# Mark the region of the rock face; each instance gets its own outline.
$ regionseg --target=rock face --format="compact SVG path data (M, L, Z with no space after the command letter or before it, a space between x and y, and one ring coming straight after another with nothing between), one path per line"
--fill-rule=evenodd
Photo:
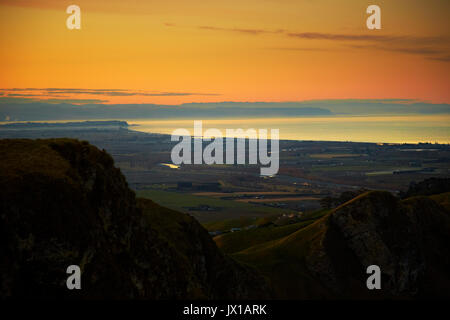
M114 167L112 157L85 142L68 139L47 140L0 140L0 252L0 297L80 298L155 299L255 299L268 297L266 281L253 270L238 264L220 252L205 230L191 217L159 206L149 200L136 200L119 169ZM82 290L67 290L66 285L66 270L69 265L80 265Z
M416 197L402 201L387 192L368 192L338 207L322 223L322 233L317 246L308 257L309 269L334 292L343 297L359 297L364 298L376 296L377 292L369 292L366 287L366 268L371 265L377 265L381 268L382 290L379 294L385 297L450 297L450 251L448 247L450 240L450 214L436 202L426 197Z

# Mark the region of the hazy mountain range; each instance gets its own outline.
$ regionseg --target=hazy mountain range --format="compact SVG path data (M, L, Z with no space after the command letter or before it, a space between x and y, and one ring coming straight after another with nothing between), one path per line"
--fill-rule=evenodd
M141 118L180 119L243 118L241 117L257 118L349 115L353 116L366 115L400 115L423 114L450 114L450 104L437 104L413 100L401 99L347 100L319 100L296 102L226 102L204 103L189 103L177 105L139 104L108 104L77 101L69 101L60 100L56 102L44 100L36 100L25 98L0 97L0 120L5 121L29 121L52 120L89 119L137 119Z

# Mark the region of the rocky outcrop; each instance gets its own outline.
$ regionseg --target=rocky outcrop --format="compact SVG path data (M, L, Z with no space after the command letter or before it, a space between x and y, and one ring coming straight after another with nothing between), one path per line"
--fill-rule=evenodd
M389 297L441 297L450 295L450 251L448 247L450 240L450 214L436 202L426 197L411 198L402 201L387 192L378 192L372 191L364 194L336 208L327 218L320 222L321 233L319 239L307 258L309 269L339 297L364 298L376 296ZM378 265L381 269L383 290L370 292L366 287L366 268L371 265Z
M163 208L148 200L136 200L119 169L115 168L111 156L87 143L69 139L47 140L0 140L0 257L0 297L78 298L151 299L252 299L269 297L265 280L252 269L242 266L220 253L205 229L189 216ZM66 268L70 265L79 265L82 271L82 290L67 290L66 285Z

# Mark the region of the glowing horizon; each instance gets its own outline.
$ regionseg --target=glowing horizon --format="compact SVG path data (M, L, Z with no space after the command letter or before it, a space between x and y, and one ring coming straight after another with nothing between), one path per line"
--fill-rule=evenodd
M76 1L0 0L0 85L2 97L29 98L98 100L98 103L115 104L150 103L171 105L192 102L242 101L297 101L329 99L412 99L437 103L450 103L449 76L450 72L450 23L447 17L450 7L450 2L444 0L379 2L382 12L382 30L368 30L365 25L367 1L350 1L343 3L329 0L309 1L282 0L278 1L235 0L223 1L136 1L131 5L118 0ZM77 4L81 7L82 30L68 30L65 26L68 15L65 11L69 4ZM101 94L102 90L117 90L115 94ZM51 93L36 88L56 88ZM65 89L82 88L77 92Z

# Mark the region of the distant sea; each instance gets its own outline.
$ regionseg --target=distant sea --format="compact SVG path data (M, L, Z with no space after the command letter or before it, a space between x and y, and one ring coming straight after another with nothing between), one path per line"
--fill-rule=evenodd
M251 128L258 129L279 129L281 139L292 140L372 142L379 143L412 143L425 142L450 143L450 115L409 115L405 116L343 116L321 117L285 118L243 119L231 119L203 120L203 131L209 128L217 128L225 135L225 129ZM185 128L193 134L194 120L176 120L124 119L131 125L136 125L130 129L145 132L171 134L176 128Z
M279 129L280 139L289 140L369 142L378 143L414 143L425 142L450 144L450 115L444 114L437 115L396 115L374 116L320 116L281 118L273 118L213 119L195 119L203 121L203 131L210 128L217 128L225 135L225 129L250 129ZM193 136L194 132L194 119L90 119L88 121L115 120L127 121L131 130L153 133L171 134L175 129L182 128L188 129ZM59 123L85 121L89 119L36 121L37 122ZM0 121L0 124L11 123L11 122Z

